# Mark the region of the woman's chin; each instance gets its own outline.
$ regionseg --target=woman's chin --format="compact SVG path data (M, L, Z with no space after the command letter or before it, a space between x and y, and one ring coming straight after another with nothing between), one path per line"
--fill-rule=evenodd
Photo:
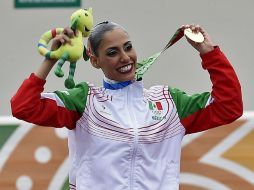
M135 78L135 68L132 68L131 71L123 73L121 72L120 71L117 77L118 80L115 80L121 82L132 80L136 79Z

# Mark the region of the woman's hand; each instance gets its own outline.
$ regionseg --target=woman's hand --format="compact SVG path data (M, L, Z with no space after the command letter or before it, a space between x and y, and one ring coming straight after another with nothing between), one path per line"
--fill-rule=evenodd
M198 25L193 24L189 25L182 25L181 28L183 30L189 28L195 33L201 32L204 37L204 41L202 43L198 43L191 40L187 37L186 37L188 42L198 51L199 51L200 54L204 54L213 50L214 49L214 45L210 37L206 31L200 26Z
M66 27L60 35L58 35L52 40L51 51L53 51L59 48L60 46L65 44L68 43L71 45L71 38L74 37L75 33L74 32L70 27Z
M71 38L74 37L75 33L74 32L71 28L67 27L66 27L60 35L58 35L52 40L51 51L53 51L57 49L63 44L69 43L71 46ZM47 59L46 57L35 73L35 75L42 79L46 79L49 73L55 64L57 60L55 59Z

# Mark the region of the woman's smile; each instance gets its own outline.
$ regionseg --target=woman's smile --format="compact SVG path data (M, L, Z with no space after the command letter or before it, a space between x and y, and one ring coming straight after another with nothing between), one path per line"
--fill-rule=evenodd
M133 64L129 64L124 66L123 66L118 69L117 70L121 73L123 74L131 72L133 68Z

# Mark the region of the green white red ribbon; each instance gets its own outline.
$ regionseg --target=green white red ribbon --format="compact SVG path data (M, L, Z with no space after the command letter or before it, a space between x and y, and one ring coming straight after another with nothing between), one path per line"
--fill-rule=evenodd
M147 58L142 60L141 62L137 63L135 75L136 80L141 80L144 74L150 67L161 54L170 47L174 44L184 36L184 33L182 29L178 29L167 44L161 51Z

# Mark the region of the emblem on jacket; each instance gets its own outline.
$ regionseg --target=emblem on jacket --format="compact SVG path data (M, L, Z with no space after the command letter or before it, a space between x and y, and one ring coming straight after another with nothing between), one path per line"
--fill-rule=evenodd
M152 112L153 116L152 114L152 119L155 120L159 121L165 119L166 119L165 115L161 115L163 114L163 107L161 102L159 101L154 101L156 102L150 101L148 101L149 108Z

